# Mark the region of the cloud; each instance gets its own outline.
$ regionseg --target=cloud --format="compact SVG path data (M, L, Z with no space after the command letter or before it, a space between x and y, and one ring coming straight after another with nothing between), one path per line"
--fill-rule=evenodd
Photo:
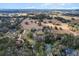
M43 8L52 7L50 8L55 7L61 7L67 5L64 3L43 3L45 4L41 4L40 7L45 7Z
M37 9L35 8L37 7L33 6L26 7L28 6L24 7L24 9Z
M27 8L36 8L33 6L29 7Z
M74 6L70 3L41 3L37 4L27 7L27 9L75 9L79 8L79 7L75 6ZM72 6L73 6L73 7L72 8Z
M71 9L78 9L79 7L71 7Z
M67 4L63 3L58 4L61 6L65 6Z
M52 5L51 3L44 3L43 6L47 6Z

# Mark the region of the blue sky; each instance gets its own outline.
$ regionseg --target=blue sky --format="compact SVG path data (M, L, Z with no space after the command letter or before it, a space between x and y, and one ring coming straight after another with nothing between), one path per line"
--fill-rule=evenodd
M0 3L0 9L79 9L79 3Z

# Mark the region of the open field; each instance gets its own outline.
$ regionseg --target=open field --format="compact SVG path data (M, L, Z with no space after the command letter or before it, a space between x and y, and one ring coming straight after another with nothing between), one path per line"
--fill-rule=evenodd
M48 12L50 13L46 12L42 11L42 12L26 13L12 13L0 14L0 55L9 55L14 56L12 55L19 56L70 56L74 55L74 56L78 55L79 57L79 17L77 16L66 16L60 13L60 15L59 13L55 11L57 13L51 12L53 13ZM59 15L57 15L58 13Z
M76 31L74 32L69 29L71 28L68 24L64 23L63 23L55 19L49 20L45 19L47 20L42 20L44 21L40 23L43 25L39 26L38 23L38 21L37 20L32 20L26 19L22 21L21 26L25 29L29 29L29 30L33 28L37 29L41 29L45 26L53 27L52 28L52 32L54 28L54 32L56 30L56 32L61 33L65 33L70 34L79 35L79 31ZM56 26L58 29L58 30L55 29ZM48 22L51 21L51 23ZM28 24L25 23L28 22ZM62 28L62 30L59 29ZM31 21L32 21L32 22L31 23ZM36 24L35 22L36 21ZM76 21L75 20L75 22L76 22ZM47 23L44 23L45 22ZM58 24L60 25L57 25Z

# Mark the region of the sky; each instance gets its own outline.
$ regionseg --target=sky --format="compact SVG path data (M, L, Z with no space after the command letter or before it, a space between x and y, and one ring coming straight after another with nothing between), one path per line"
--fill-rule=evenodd
M79 9L79 3L0 3L0 9Z

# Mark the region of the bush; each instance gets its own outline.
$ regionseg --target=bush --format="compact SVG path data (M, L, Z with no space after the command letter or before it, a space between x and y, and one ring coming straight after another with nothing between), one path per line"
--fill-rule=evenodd
M33 38L33 34L34 33L30 32L26 35L30 38Z
M59 30L58 29L55 25L55 30Z
M31 32L35 32L36 30L37 29L33 28L32 27Z

